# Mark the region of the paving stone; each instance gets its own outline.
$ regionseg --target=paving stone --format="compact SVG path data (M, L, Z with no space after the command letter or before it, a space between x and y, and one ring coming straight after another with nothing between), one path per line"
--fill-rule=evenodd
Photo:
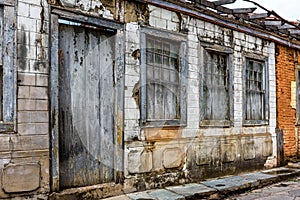
M243 177L247 179L247 180L251 180L264 181L268 180L272 181L270 180L275 180L277 176L268 174L260 173L262 172L256 172L258 173L253 173L241 175L241 177Z
M211 187L219 191L232 191L240 189L244 189L249 187L253 184L258 182L255 180L250 180L243 178L245 177L237 176L232 176L230 177L220 179L212 180L201 182L203 184L209 187Z
M119 196L108 198L104 199L106 200L132 200L130 198L125 195L121 195L123 196Z
M184 185L169 187L165 188L167 189L178 194L182 195L186 197L191 197L196 195L201 196L209 195L215 193L216 191L215 189L208 187L202 184L188 184Z
M291 168L281 167L279 168L278 168L267 170L262 171L261 173L272 175L281 176L286 176L297 173L300 173L300 169Z
M289 194L295 197L300 197L300 189L296 189L298 190L293 190L289 191ZM298 185L298 187L299 187L299 186Z
M126 195L131 199L134 200L148 199L147 200L183 200L186 198L184 196L177 194L167 190L161 189L157 189L159 190L151 190L143 192L139 192Z
M286 195L279 195L281 196L277 195L279 196L275 195L271 195L273 196L264 197L255 199L258 200L294 200L294 197L284 196Z

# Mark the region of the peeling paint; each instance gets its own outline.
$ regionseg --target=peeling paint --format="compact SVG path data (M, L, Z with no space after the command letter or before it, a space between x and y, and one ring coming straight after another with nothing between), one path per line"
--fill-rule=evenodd
M132 96L134 99L136 103L138 109L140 105L140 83L138 83L140 82L136 83L134 87L132 92Z

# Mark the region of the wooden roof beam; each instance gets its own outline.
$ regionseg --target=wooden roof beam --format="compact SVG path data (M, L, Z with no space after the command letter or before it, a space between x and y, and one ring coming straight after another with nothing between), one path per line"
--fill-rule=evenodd
M210 2L206 0L194 0L194 1L196 4L197 7L197 3L199 7L199 4L201 9L201 5L207 7L208 7L222 13L229 14L233 14L233 11L231 9L221 6L217 6L212 2Z
M300 35L300 30L298 29L290 29L288 30L290 34L295 35Z
M262 19L270 16L270 13L257 13L259 14L255 14L249 15L249 19Z
M251 8L240 8L232 9L234 15L235 14L250 13L253 13L257 8L258 7L253 7Z
M235 0L219 0L211 2L215 4L214 5L218 6L227 4L231 4L237 1Z
M269 22L267 19L265 22L264 20L264 25L269 26L277 26L277 27L282 25L282 21L269 20Z
M279 28L277 29L292 29L296 27L294 26L289 24L285 24L277 27Z

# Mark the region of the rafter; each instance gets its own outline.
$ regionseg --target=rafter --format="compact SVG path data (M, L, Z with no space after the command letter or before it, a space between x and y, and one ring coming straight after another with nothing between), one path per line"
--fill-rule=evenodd
M287 24L285 24L281 26L278 26L278 29L292 29L296 27L293 25Z
M269 20L269 22L267 19L265 22L264 20L264 25L269 26L277 26L277 27L282 25L282 21Z
M227 14L233 14L233 11L231 9L221 6L217 6L212 2L210 2L206 0L194 0L195 4L196 2L196 8L197 6L201 8L201 6L205 6L213 9L219 12Z
M228 4L231 4L237 1L235 0L219 0L211 2L213 3L217 6Z
M254 7L251 7L253 8L240 8L232 9L234 15L235 14L248 13L252 13L258 8Z
M295 35L299 35L300 34L300 30L298 29L290 29L288 30L290 34Z
M270 14L268 13L260 13L256 14L253 14L249 15L249 19L262 19L270 16Z

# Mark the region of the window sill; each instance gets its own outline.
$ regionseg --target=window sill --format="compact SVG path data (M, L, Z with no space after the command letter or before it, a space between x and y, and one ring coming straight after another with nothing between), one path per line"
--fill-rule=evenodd
M0 122L0 133L4 133L9 132L10 133L15 132L14 129L14 124L12 123L6 123Z
M145 122L142 122L142 127L145 128L151 128L168 127L185 127L186 125L186 123L182 123L181 121L177 120L149 120Z
M228 120L202 120L200 123L200 128L229 128L233 126L233 122Z
M245 127L261 126L264 126L269 125L269 121L265 120L244 120L243 125Z

